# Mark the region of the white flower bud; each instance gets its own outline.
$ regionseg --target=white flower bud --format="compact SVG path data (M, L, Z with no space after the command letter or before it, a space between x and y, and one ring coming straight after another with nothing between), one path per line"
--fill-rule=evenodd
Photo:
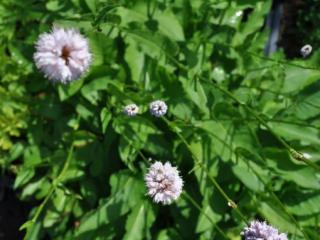
M160 117L166 114L167 110L167 106L165 102L160 100L156 100L156 101L151 102L149 107L150 111L151 114L157 117Z
M300 51L301 54L304 58L310 55L312 51L312 46L308 44L304 46L303 46Z
M128 116L134 116L138 113L139 109L139 107L135 104L130 104L126 106L125 106L123 111L125 115L126 114Z

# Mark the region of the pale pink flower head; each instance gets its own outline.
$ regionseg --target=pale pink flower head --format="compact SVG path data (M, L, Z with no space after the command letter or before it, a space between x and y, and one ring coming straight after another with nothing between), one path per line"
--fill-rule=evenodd
M130 104L124 107L123 111L125 115L132 117L138 114L139 110L139 108L136 104L132 103L134 104Z
M87 71L91 63L92 57L87 39L82 36L76 29L67 29L54 26L51 32L41 34L36 44L36 51L33 56L37 68L41 70L47 78L54 82L68 83L81 77L81 75Z
M273 226L269 225L265 222L256 221L252 221L249 226L244 228L244 230L241 234L244 238L244 240L288 240L287 235L283 233L279 233L278 229L274 228Z
M182 191L183 181L179 174L179 172L176 167L173 167L168 161L164 164L158 161L157 161L151 165L148 172L145 177L146 187L147 185L148 190L147 194L152 197L154 202L161 203L165 205L170 204L179 197Z
M149 109L151 114L157 117L160 117L165 115L167 111L168 108L165 102L160 100L158 100L151 102L149 105Z

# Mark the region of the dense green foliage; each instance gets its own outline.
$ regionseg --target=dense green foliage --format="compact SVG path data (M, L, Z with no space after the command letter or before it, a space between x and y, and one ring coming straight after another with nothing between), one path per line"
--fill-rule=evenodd
M46 1L24 0L2 0L0 6L0 165L4 174L16 173L14 187L22 200L37 202L23 228L27 231L26 239L160 239L240 239L240 233L246 222L256 218L264 219L289 235L289 239L318 239L320 226L320 177L319 170L320 116L319 69L319 52L315 51L310 58L287 63L280 51L270 58L262 56L269 30L262 27L271 6L271 1L261 0L218 1L212 0L121 0L117 1L97 0L52 0ZM41 33L50 30L52 24L77 28L89 39L94 59L89 72L83 78L68 85L51 84L35 67L32 59L35 41ZM147 197L143 179L150 160L172 161L179 168L183 177L185 193L171 206L156 205ZM169 107L167 118L154 118L148 112L148 103L157 99L165 100ZM138 104L143 112L135 117L130 118L122 114L122 107L131 102ZM311 154L311 159L307 160L298 152Z

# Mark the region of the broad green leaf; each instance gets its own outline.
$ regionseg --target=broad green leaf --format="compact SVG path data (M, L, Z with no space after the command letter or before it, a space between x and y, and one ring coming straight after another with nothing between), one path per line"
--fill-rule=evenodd
M110 181L111 189L111 194L112 194L109 198L104 200L102 204L95 210L88 213L86 215L82 220L76 234L77 235L90 231L92 231L117 219L128 212L131 208L135 206L142 197L143 195L143 184L141 180L132 175L125 171L113 174Z
M33 178L35 174L35 170L32 168L23 168L19 169L17 176L14 183L14 187L15 189L20 187L28 182Z
M133 208L132 212L129 215L126 224L126 234L124 235L124 239L129 240L137 240L142 239L146 232L151 226L155 219L155 214L149 201L141 201L141 203L137 204L137 206Z
M100 114L100 118L102 125L102 133L105 133L110 121L111 121L112 117L112 116L108 109L107 108L103 108Z
M288 192L286 195L286 200L285 202L289 211L293 214L300 216L314 215L312 214L318 215L320 212L320 204L319 206L320 198L320 192L306 193L301 194L298 195L292 192Z
M314 117L319 115L320 113L319 108L320 110L320 93L318 92L311 95L304 97L302 97L302 99L297 101L297 103L292 107L294 108L293 111L294 111L296 116L301 119L306 119Z
M94 13L96 13L97 9L97 7L98 1L96 0L85 0L86 3L90 10Z
M281 210L272 204L269 204L264 202L260 204L259 211L265 218L268 222L274 226L277 226L280 232L284 232L297 233L298 231L297 227L294 224Z
M79 79L81 80L74 81L69 84L64 85L60 85L58 86L58 90L59 96L61 101L65 101L66 100L77 93L83 85L84 79Z
M168 37L173 40L178 41L184 41L184 35L183 30L179 22L176 17L172 12L168 10L164 11L156 11L152 19L148 19L147 14L147 10L146 5L138 5L135 10L130 9L121 7L117 9L118 14L121 16L123 24L128 24L131 22L139 22L144 23L148 26L148 21L154 21L157 26L158 32Z
M191 101L192 100L203 113L206 116L210 115L209 114L209 110L207 106L207 97L202 84L201 85L200 80L191 80L187 81L186 79L181 79L184 89L188 95Z
M270 125L274 132L283 137L287 140L297 140L304 144L320 144L319 130L309 127L298 126L298 125L287 123L281 123L277 122L279 123L274 123L270 124Z
M130 69L132 80L138 83L139 83L141 78L142 78L143 70L145 61L145 57L143 52L140 50L139 49L137 45L134 41L127 40L128 45L126 49L125 58L130 68Z
M128 30L124 31L129 35L127 37L134 41L136 43L137 47L141 49L144 53L157 60L164 57L172 58L178 53L179 49L177 44L168 38L164 36L146 31L136 30Z
M283 86L282 92L284 93L288 93L303 89L304 87L309 85L313 83L318 80L320 76L320 72L312 70L300 68L296 67L286 66L286 74Z
M233 173L237 176L238 179L241 180L244 185L248 188L255 192L260 192L264 191L264 185L259 179L256 174L243 160L239 160L232 168ZM251 162L247 164L250 164L251 166L255 163ZM247 160L250 161L250 160L251 159Z
M294 163L288 154L288 152L284 150L270 149L266 149L265 153L264 153L267 161L267 165L273 169L274 171L278 173L281 178L286 180L295 182L296 184L305 188L320 189L320 179L315 170L307 166Z
M196 231L198 233L200 233L206 231L206 230L214 228L213 224L214 223L215 224L221 219L221 215L219 215L213 211L208 202L205 202L203 210L204 214L202 213L201 213L197 224ZM213 222L213 223L208 219L208 216Z
M82 95L92 104L95 105L97 105L99 98L99 91L102 90L107 90L107 87L111 80L110 78L106 77L101 77L103 78L98 78L93 80L87 84L84 85L81 90Z

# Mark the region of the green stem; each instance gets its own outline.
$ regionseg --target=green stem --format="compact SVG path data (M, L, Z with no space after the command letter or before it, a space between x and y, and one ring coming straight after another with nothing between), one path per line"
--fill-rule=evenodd
M320 171L320 166L319 166L313 162L307 159L300 153L294 149L287 143L276 133L273 130L266 121L262 118L252 109L244 103L239 100L229 91L222 87L218 84L214 82L210 82L210 84L213 84L216 88L222 92L231 99L233 100L241 106L243 106L253 117L271 133L288 151L296 160L300 160L304 162L308 165L317 170L318 171ZM203 81L208 82L207 80L200 76L197 77Z
M305 239L309 240L310 239L306 233L302 228L299 223L292 214L288 211L286 207L281 201L278 197L273 191L271 187L266 183L265 183L263 179L251 165L249 161L246 158L245 160L250 168L257 177L264 185L266 188L268 192L275 202L277 202L277 203L286 214L293 222L303 235Z
M222 188L218 182L211 176L210 177L210 173L208 170L203 164L199 158L194 153L192 149L184 137L177 131L176 131L174 127L172 127L171 122L164 117L161 118L166 122L166 123L177 135L180 139L185 145L191 154L193 158L200 167L204 170L207 175L209 179L220 193L225 199L230 207L232 207L237 213L244 222L248 225L248 222L244 216L244 214L239 210L237 205L234 202L227 194Z
M30 238L30 235L32 232L34 225L38 219L44 208L49 200L56 190L56 189L67 170L69 165L72 158L73 153L74 149L74 145L72 144L69 151L68 156L60 173L53 181L50 189L47 195L43 201L37 209L35 214L31 220L30 221L31 225L27 227L27 232L24 238L24 240L26 240Z
M196 208L208 219L220 234L226 239L230 239L223 231L212 219L202 208L187 192L183 191L182 194L185 198L191 202L194 206Z
M281 64L295 67L305 69L311 70L320 71L320 68L315 67L311 66L305 66L292 62L285 61L271 58L259 55L253 52L249 51L245 51L246 54L253 56L260 59L272 62L279 64ZM236 48L232 46L228 46L234 49L236 49Z

